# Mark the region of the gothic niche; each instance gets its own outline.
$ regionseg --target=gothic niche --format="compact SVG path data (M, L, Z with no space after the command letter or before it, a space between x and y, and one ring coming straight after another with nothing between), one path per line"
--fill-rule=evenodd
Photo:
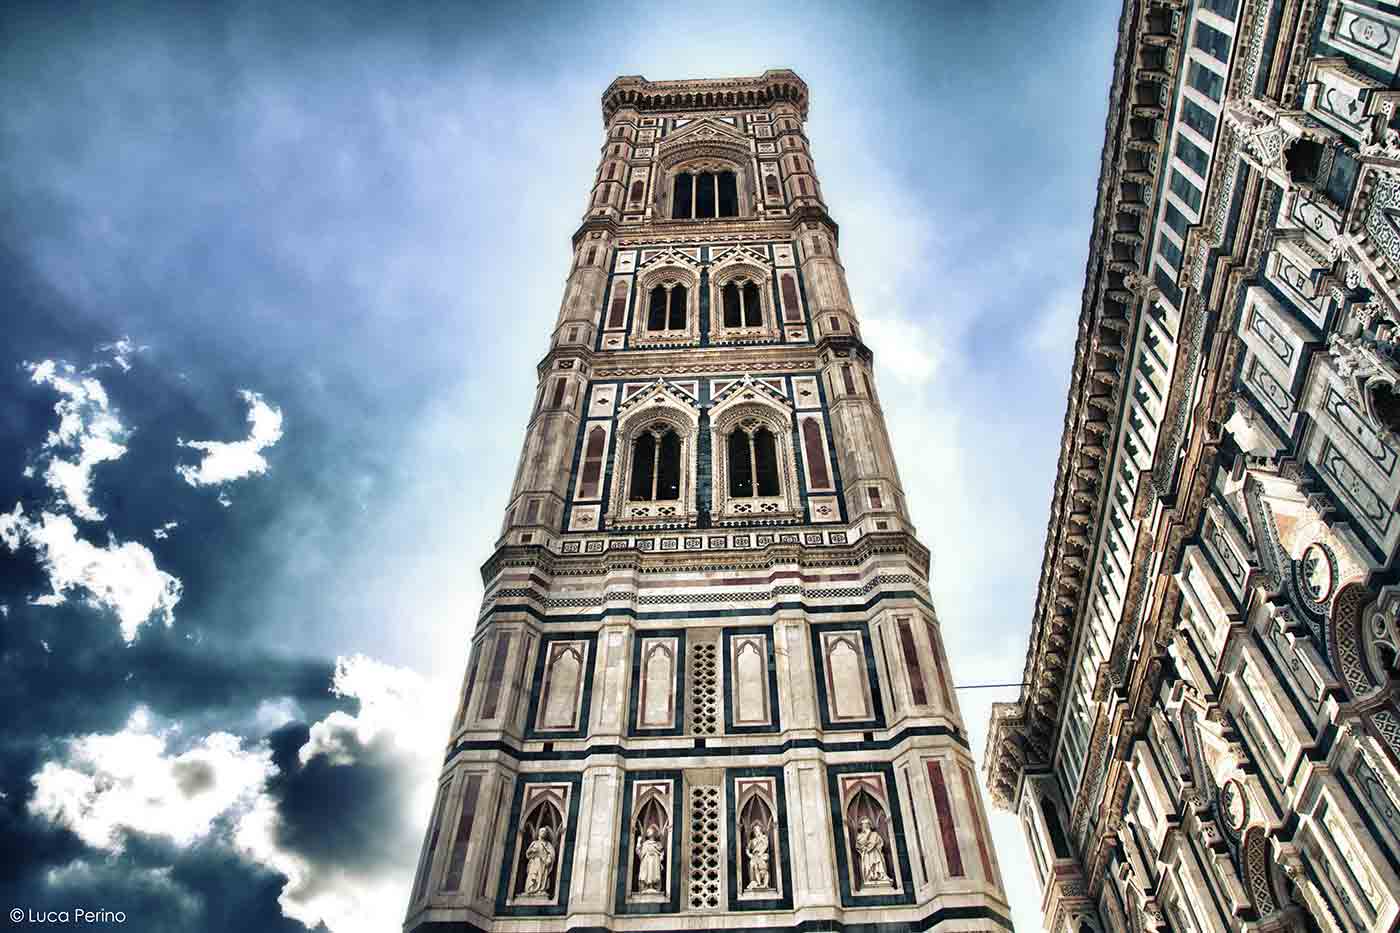
M516 899L526 899L534 901L551 902L556 898L556 870L558 850L562 845L562 801L556 802L553 794L549 794L535 805L521 826L513 893Z
M754 789L740 810L739 821L743 847L742 870L740 880L743 894L765 893L770 895L778 893L776 866L778 854L776 832L771 808L760 791Z
M668 842L671 830L669 815L660 791L654 789L644 792L632 826L632 837L635 841L632 856L631 885L633 896L638 898L665 900L668 887Z
M851 885L853 893L870 894L895 889L890 841L892 837L885 808L866 789L860 788L851 795L846 806L846 825L851 853Z

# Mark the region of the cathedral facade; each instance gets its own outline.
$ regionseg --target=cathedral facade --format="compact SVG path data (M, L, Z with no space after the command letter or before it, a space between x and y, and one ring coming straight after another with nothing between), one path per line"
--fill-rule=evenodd
M746 930L822 929L987 931L1010 928L1009 914L928 585L929 553L915 537L885 427L872 364L847 289L836 236L804 133L809 89L795 73L771 70L756 78L663 82L623 76L604 92L601 155L548 352L538 366L538 391L496 550L482 570L486 590L405 925L405 931Z
M1371 0L1127 0L1122 14L1099 188L1059 468L1020 698L994 708L983 767L995 803L1018 816L1042 887L1045 927L1052 931L1374 931L1400 927L1400 576L1395 565L1400 538L1400 361L1395 340L1400 311L1400 9Z

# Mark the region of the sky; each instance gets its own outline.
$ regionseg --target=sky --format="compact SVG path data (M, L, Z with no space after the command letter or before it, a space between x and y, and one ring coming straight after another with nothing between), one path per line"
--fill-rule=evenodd
M400 924L481 591L478 569L495 543L521 440L603 138L599 95L617 74L669 79L797 70L811 88L809 139L876 374L911 513L933 555L932 588L957 683L1019 682L1040 564L1084 276L1119 10L1105 0L1020 3L708 4L697 21L647 5L284 4L172 5L6 5L0 16L0 700L11 711L0 739L0 907L122 910L141 931L381 931ZM1037 887L1013 819L993 812L993 833L1019 930L1039 930ZM960 692L970 743L980 756L990 702L1015 699L1015 689Z

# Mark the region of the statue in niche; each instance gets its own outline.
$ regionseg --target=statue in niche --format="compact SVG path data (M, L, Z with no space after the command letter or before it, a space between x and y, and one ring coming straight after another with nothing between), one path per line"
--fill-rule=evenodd
M751 827L746 852L750 879L745 890L771 890L769 863L770 855L770 842L767 829L758 822L754 822Z
M884 852L884 840L875 829L870 817L862 817L855 838L855 847L859 855L861 887L869 887L892 886L892 881L887 873Z
M656 823L649 823L644 834L638 841L636 850L639 861L638 878L638 888L641 893L659 893L662 888L664 860L664 844L659 837L660 830Z
M523 894L527 896L548 896L551 892L551 881L556 851L555 847L551 841L551 834L548 826L539 826L535 839L526 850L527 868Z

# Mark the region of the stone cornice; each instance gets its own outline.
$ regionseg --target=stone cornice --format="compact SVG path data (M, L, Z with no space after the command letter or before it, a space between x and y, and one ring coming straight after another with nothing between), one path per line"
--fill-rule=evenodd
M611 233L619 247L658 245L671 245L678 242L701 244L786 239L805 226L813 223L823 225L839 246L839 225L825 210L810 205L778 217L681 220L653 219L642 224L622 222L607 216L585 218L570 239L575 250L588 232L597 231Z
M699 554L628 550L609 550L599 554L563 555L539 545L501 545L481 567L482 582L489 589L496 577L506 568L529 568L554 576L601 576L616 570L634 570L642 574L706 572L718 566L750 570L771 569L782 565L809 568L859 565L879 555L895 554L907 557L922 582L926 582L930 564L930 551L908 532L875 532L863 535L850 545L812 549L790 544L773 544L761 549L704 552Z
M1022 769L1048 766L1060 711L1063 687L1092 568L1088 564L1109 486L1104 474L1123 403L1123 365L1142 305L1153 296L1144 274L1150 249L1148 214L1162 185L1168 94L1175 81L1183 20L1177 4L1150 0L1144 4L1127 3L1120 20L1100 176L1073 367L1042 566L1020 699L994 715L983 767L995 803L1008 806Z
M602 115L606 126L620 109L630 108L642 113L661 111L676 112L745 108L766 108L778 103L788 103L795 107L805 122L810 94L807 85L794 71L776 68L758 76L717 79L650 81L641 76L622 76L615 79L602 94Z

